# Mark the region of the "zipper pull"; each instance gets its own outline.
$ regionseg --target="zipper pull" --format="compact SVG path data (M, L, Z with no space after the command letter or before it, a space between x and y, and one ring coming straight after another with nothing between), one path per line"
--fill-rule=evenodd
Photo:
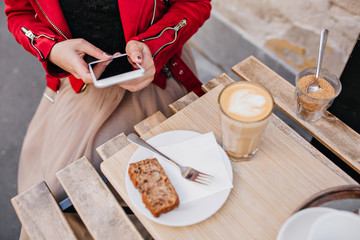
M36 38L36 35L34 34L29 30L24 27L21 27L22 32L30 39L33 40Z
M43 55L39 49L34 45L35 39L36 38L38 37L33 33L33 32L29 30L24 27L21 27L21 31L30 39L30 43L33 48L39 53L41 59L44 61L45 59Z
M180 21L174 28L174 29L177 33L182 27L186 26L187 22L187 21L188 20L184 19Z

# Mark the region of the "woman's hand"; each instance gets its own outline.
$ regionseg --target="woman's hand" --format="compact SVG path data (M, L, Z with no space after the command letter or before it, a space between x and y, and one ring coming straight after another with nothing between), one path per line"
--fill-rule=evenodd
M101 50L90 43L83 39L71 39L54 44L52 49L49 55L49 60L64 70L70 73L75 77L82 80L86 83L92 83L93 81L91 75L89 71L88 65L83 58L85 54L89 55L98 59L110 59L111 56L107 54ZM97 64L94 68L94 74L98 77L102 74L106 67L105 63L101 64Z
M140 42L138 41L132 40L127 43L126 48L126 53L128 54L130 62L136 67L135 62L142 66L145 70L145 75L139 78L129 81L118 84L119 86L132 92L138 91L146 87L153 81L155 73L156 72L154 62L150 51L146 44Z

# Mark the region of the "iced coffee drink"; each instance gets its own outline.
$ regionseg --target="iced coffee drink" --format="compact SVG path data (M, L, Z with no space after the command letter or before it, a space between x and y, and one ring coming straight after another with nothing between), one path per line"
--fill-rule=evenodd
M252 156L257 150L259 143L268 123L270 115L273 109L273 100L271 95L265 88L258 84L249 82L240 81L229 85L223 89L219 97L219 101L221 112L222 145L227 154L234 160L246 159Z

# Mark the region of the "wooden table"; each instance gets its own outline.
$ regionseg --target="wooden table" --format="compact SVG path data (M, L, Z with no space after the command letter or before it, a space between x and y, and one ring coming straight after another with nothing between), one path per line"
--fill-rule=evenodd
M155 239L275 239L281 226L301 204L314 194L331 187L342 185L356 184L357 183L324 156L313 151L305 141L276 116L272 115L272 120L265 133L259 150L250 161L242 162L231 162L233 170L233 188L223 207L211 217L197 224L185 227L169 227L152 222L141 214L130 200L126 190L125 179L128 162L137 147L124 141L124 134L103 145L99 150L104 160L101 165L101 169L110 182ZM219 108L217 102L218 96L223 87L222 82L228 83L232 81L227 75L223 74L204 86L208 92L200 98L192 95L183 99L192 99L188 101L181 101L172 105L177 112L166 120L160 112L156 114L138 125L136 129L143 139L147 139L164 132L174 130L191 130L201 133L214 132L218 142L221 143L220 130ZM147 130L142 131L143 127Z
M106 184L88 160L83 157L59 171L56 175L69 198L62 202L61 207L72 204L91 236L96 240L121 239L139 240L143 239L134 224L121 206L116 191L121 195L155 239L274 239L283 223L312 195L330 187L357 183L274 114L271 115L271 122L264 136L260 150L250 162L232 162L234 187L222 208L211 217L197 224L185 227L169 227L157 224L143 217L136 209L130 200L125 188L125 173L128 161L137 148L128 142L125 135L121 134L100 146L97 150L104 161L100 167L115 188ZM250 57L233 66L233 71L244 80L257 82L268 88L274 98L275 105L337 155L356 172L360 173L360 135L330 113L314 123L308 123L296 118L294 111L294 86L274 72L254 57ZM220 133L219 110L217 99L222 87L234 81L224 73L202 86L207 93L200 98L191 92L169 106L175 114L168 120L160 111L134 126L136 132L146 140L165 131L186 129L202 133L213 131L220 144ZM55 200L45 182L41 182L12 198L11 201L25 231L30 239L76 239L76 234L71 227L73 220L69 219L69 215L63 213Z

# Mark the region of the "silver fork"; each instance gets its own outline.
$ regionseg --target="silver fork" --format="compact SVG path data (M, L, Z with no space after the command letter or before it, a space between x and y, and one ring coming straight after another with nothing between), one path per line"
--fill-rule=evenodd
M127 138L129 141L134 143L139 146L143 147L148 150L170 161L176 165L180 170L181 174L184 178L194 182L202 184L207 185L212 181L213 177L213 176L203 173L194 169L194 168L182 166L159 151L149 144L144 140L134 133L132 133L127 136Z

